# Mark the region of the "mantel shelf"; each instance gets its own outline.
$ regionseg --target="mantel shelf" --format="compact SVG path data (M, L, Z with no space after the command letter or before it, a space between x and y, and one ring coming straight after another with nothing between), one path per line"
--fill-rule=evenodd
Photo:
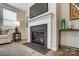
M51 12L48 12L44 13L31 19L28 19L28 22L33 21L40 18L45 16L50 15L52 16L54 14Z
M67 30L58 30L61 31L79 31L79 29L69 29Z

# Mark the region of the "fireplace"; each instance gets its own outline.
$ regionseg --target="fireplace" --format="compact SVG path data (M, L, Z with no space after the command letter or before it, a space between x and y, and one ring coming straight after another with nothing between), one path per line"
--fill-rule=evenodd
M50 13L41 16L36 18L34 18L28 21L28 41L29 43L33 43L33 44L39 45L48 48L48 49L52 49L53 47L52 46L55 45L55 42L56 40L52 40L55 39L55 36L53 36L53 34L55 35L55 33L53 33L53 30L55 30L55 28L51 28L55 26L54 22L52 23L52 14ZM37 40L37 39L39 39ZM53 25L52 25L53 24Z
M47 24L43 24L41 25L31 26L30 28L30 32L31 42L34 43L35 43L47 48Z

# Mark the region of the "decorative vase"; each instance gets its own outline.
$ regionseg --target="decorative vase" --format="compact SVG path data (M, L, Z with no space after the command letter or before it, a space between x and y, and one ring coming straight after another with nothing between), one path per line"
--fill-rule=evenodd
M72 29L72 26L71 21L68 21L68 29Z
M66 23L65 19L62 19L61 22L61 30L67 30Z

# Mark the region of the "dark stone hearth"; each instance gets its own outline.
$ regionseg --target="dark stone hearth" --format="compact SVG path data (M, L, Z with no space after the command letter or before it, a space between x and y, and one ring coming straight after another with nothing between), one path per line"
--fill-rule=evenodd
M24 45L25 45L38 52L45 55L45 54L50 50L38 44L32 43L24 43Z

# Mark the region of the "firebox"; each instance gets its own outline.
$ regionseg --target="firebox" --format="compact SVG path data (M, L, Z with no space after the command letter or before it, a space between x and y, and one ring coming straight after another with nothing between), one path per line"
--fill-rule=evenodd
M30 30L31 32L30 31L31 42L34 43L35 43L47 48L47 24L43 24L41 25L31 26Z

